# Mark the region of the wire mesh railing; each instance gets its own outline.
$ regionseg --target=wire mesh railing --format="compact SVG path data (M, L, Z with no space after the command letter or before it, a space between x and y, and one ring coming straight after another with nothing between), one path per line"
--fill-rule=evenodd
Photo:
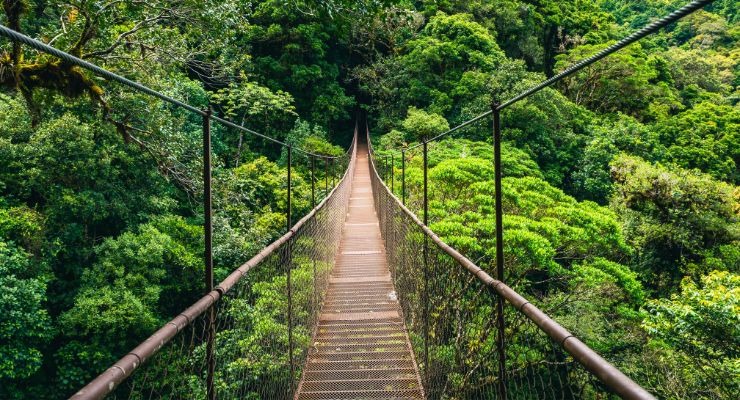
M422 378L426 396L431 399L566 399L621 397L631 399L653 399L651 395L619 371L537 308L499 280L494 279L472 262L443 242L396 197L378 172L378 167L385 169L387 178L392 180L390 167L385 168L385 157L377 157L370 147L372 169L371 176L375 205L384 239L393 280ZM426 214L426 201L420 205Z
M213 290L170 322L72 397L82 399L109 397L124 399L165 398L178 399L205 398L234 399L238 398L273 399L291 398L298 384L325 291L339 241L350 193L356 149L354 140L346 157L348 161L344 175L325 199L285 234L231 274Z
M425 391L429 398L567 398L607 398L613 395L631 399L649 399L653 397L555 322L505 284L501 148L502 139L501 118L502 110L550 86L713 2L713 0L695 0L646 26L605 49L503 102L494 99L489 110L431 138L425 136L419 143L385 150L377 157L370 146L373 171L371 175L375 203L388 252L387 256L413 345L423 376ZM491 116L494 152L495 262L494 279L469 260L444 243L428 227L428 144L486 119ZM423 190L407 191L407 157L420 150L423 158ZM406 204L423 215L422 222L407 208ZM400 177L396 176L396 159L401 163ZM399 182L401 201L393 195Z
M100 398L112 393L115 398L182 398L203 397L210 399L243 397L284 398L294 390L305 355L305 347L317 314L317 302L324 290L328 269L333 258L353 176L346 172L337 185L338 170L345 166L351 171L356 150L354 140L347 153L335 156L315 153L289 144L215 115L210 108L200 109L100 67L0 24L0 35L62 60L65 66L82 68L100 77L120 84L202 117L202 133L205 290L207 294L159 330L72 397L77 398ZM287 233L233 273L216 288L213 282L211 126L213 122L262 138L287 149ZM312 206L323 195L324 201L293 227L291 173L301 163L310 173ZM319 179L323 163L323 188ZM134 370L141 370L130 378Z

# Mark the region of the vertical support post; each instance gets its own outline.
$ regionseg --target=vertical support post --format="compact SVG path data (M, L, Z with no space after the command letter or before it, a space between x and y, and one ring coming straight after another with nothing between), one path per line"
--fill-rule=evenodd
M497 102L492 105L493 117L494 166L495 170L495 214L496 236L496 274L499 281L504 282L503 229L502 188L501 145L501 133L499 104ZM506 389L507 385L506 378L505 341L504 300L500 293L497 297L497 327L498 331L497 346L499 365L499 378L498 382L499 390L499 397L505 400L507 397Z
M394 156L395 155L391 154L391 164L390 168L391 168L390 172L391 178L391 193L395 194L394 185Z
M214 289L213 271L212 234L212 202L211 139L211 134L210 123L212 112L210 107L205 110L202 129L203 139L203 155L204 207L204 244L205 282L206 294ZM206 384L207 388L207 399L211 400L215 400L216 396L214 388L215 364L215 309L213 305L209 309L208 314L206 336L207 346L206 350L207 376Z
M396 247L397 243L396 239L395 218L395 209L392 198L390 196L388 200L390 214L389 223L389 227L392 235L388 235L391 239L392 250L389 252L391 259L391 263L395 269L396 257ZM395 179L395 169L394 156L395 155L391 154L391 194L395 195L394 183Z
M428 394L430 390L430 381L429 346L429 339L430 335L429 328L429 261L428 237L425 233L424 238L423 256L424 268L424 330L425 334L424 341L424 358L425 384ZM428 227L428 145L427 140L425 137L423 140L423 224Z
M383 238L385 242L385 248L387 252L388 246L388 239L389 235L388 228L388 205L387 196L381 196L384 200L381 208L383 211L383 217L381 218ZM388 187L389 170L388 157L386 154L384 157L385 168L384 169L384 181Z
M314 246L311 257L312 258L313 274L313 311L318 317L318 296L316 260L316 244L313 240L312 245ZM315 192L315 156L311 155L310 157L311 163L311 199L312 209L316 207Z
M331 160L331 167L332 185L332 189L336 184L335 180L336 170L336 161L333 157Z
M328 181L329 183L329 160L328 158L324 158L325 162L325 197L328 196L329 191L328 187L329 187Z
M311 199L312 209L315 208L316 204L315 199L315 156L311 155L310 157L311 163Z
M389 174L388 171L388 155L384 156L384 174L383 178L386 182L388 179Z
M401 181L402 187L402 202L405 206L406 202L406 192L405 171L405 151L402 151L401 163L402 167L402 183Z
M292 305L292 288L291 273L292 267L291 248L290 243L293 241L288 241L287 253L287 303L288 311L287 315L288 325L289 356L290 370L290 383L291 393L294 393L294 384L295 370L293 353L294 351L293 334ZM292 153L292 146L288 144L287 169L287 202L286 209L287 231L291 230L292 208L291 202L292 200Z

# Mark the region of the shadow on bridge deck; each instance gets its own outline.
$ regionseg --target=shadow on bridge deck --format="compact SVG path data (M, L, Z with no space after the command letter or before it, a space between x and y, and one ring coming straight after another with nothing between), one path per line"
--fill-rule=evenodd
M347 216L344 226L341 242L322 307L318 325L311 346L301 382L296 395L296 399L423 399L421 382L391 278L377 216L374 209L366 142L358 142L357 159Z

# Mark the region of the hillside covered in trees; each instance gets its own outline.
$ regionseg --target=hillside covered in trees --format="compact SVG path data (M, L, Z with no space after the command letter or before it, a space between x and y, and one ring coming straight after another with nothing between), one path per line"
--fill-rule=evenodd
M734 399L740 391L740 8L735 0L721 0L502 112L506 281L650 392L664 399ZM213 107L215 113L255 130L321 154L340 155L349 143L358 112L366 112L377 154L418 142L489 110L493 102L502 101L606 47L653 20L683 5L686 0L616 0L316 1L162 0L140 1L89 1L5 0L2 24L199 108ZM73 393L203 294L201 118L27 48L0 38L0 399L54 399ZM268 141L214 124L214 256L217 282L285 231L286 153ZM485 270L495 266L491 126L480 122L430 146L430 228ZM307 159L296 157L293 213L303 216L311 207ZM422 172L419 151L407 153L406 183L409 208L419 212ZM275 289L265 284L257 295L279 302ZM269 365L247 365L251 376L269 374Z

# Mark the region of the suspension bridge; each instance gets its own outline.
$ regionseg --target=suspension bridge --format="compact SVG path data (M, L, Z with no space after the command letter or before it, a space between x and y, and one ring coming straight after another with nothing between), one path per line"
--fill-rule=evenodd
M609 47L508 100L493 103L489 111L420 144L387 152L382 159L374 153L365 121L357 122L351 146L343 156L334 157L308 152L186 104L1 25L0 35L201 116L203 120L205 250L205 295L73 395L72 399L128 398L287 399L464 399L599 398L654 399L650 394L504 282L504 269L501 178L501 111L572 74L645 37L712 2L694 1ZM287 232L215 286L213 279L210 124L219 123L287 147ZM494 277L448 245L428 228L427 191L427 144L491 117L495 167L496 265ZM294 224L292 214L291 172L294 152L302 153L310 165L313 209ZM409 150L422 147L424 163L422 219L406 206L406 161ZM316 162L324 161L326 197L316 203ZM329 189L329 165L345 167L343 175ZM256 288L273 290L276 300L266 303L257 293ZM401 161L401 199L396 194L396 160ZM261 335L253 334L259 325Z

